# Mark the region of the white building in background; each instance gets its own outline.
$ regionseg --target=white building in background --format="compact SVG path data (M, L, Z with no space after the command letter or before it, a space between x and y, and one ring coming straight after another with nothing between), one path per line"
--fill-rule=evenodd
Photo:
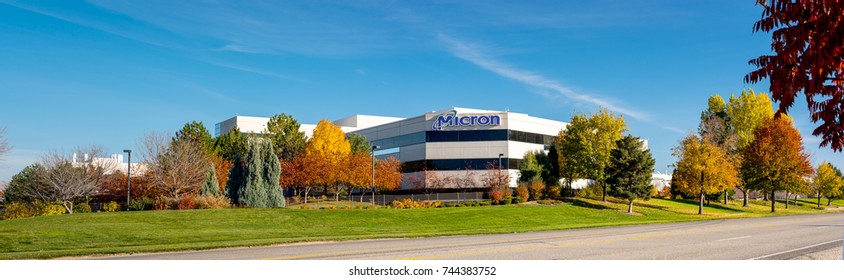
M79 155L74 153L71 159L71 164L76 165L89 162L96 166L104 168L104 174L111 174L118 171L126 174L129 163L124 161L124 154L113 154L107 158L102 158L96 157L90 158L88 154ZM146 164L139 162L133 162L131 165L131 176L141 176L146 170Z
M403 162L406 178L418 176L420 172L427 170L442 176L463 176L467 169L473 174L480 187L480 179L489 172L488 167L492 166L499 167L510 175L510 185L515 188L518 177L518 165L527 151L547 151L557 134L566 128L567 123L530 116L526 114L503 111L481 110L455 107L437 111L428 112L414 117L406 118L360 115L356 115L334 121L346 133L354 132L365 136L370 143L380 147L375 153L376 157L382 158L393 157ZM243 133L263 133L270 118L237 116L215 124L215 135L220 136L237 126ZM304 124L299 128L310 137L316 125ZM401 189L409 189L409 185L406 181Z

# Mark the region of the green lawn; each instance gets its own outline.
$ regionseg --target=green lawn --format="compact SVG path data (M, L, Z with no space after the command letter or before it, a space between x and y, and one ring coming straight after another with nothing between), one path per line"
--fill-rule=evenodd
M731 201L731 206L715 203L705 208L703 216L697 216L697 202L690 201L654 199L646 202L637 202L633 209L638 215L625 215L626 205L580 199L573 202L554 206L540 205L523 205L424 209L363 209L341 210L259 209L233 209L99 213L75 214L0 221L0 259L47 258L66 256L201 249L237 246L249 246L310 241L386 238L521 232L618 225L657 223L711 219L768 216L770 207L754 201L749 208L741 208L741 201ZM799 200L798 205L783 210L783 203L778 203L777 215L824 213L832 211L813 208L814 204Z

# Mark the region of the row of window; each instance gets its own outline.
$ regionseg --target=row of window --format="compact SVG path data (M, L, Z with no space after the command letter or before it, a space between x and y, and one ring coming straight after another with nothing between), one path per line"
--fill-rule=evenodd
M427 131L415 133L373 141L373 145L379 145L382 149L389 148L398 147L429 142L457 142L480 141L514 141L537 144L550 145L554 142L554 136L511 130L464 130L460 131Z
M428 170L440 170L444 171L455 170L464 170L468 169L473 170L478 170L495 169L499 168L499 158L483 158L481 159L449 159L427 160L423 160L404 162L402 165L402 172L404 173ZM501 158L501 169L510 169L511 165L515 169L519 164L522 159L505 158Z

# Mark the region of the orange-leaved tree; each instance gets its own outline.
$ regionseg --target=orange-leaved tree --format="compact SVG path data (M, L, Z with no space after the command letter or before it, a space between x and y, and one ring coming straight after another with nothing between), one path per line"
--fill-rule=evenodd
M715 194L727 189L733 188L738 182L738 177L736 169L724 150L704 139L699 138L696 134L690 134L681 140L680 145L673 149L673 155L679 159L675 166L675 171L671 187L689 196L698 196L700 200L698 215L702 214L704 200L706 194Z
M314 130L313 135L306 145L305 150L305 156L313 161L313 157L319 158L325 165L325 169L319 171L322 175L315 178L314 185L324 187L323 194L327 194L329 189L335 189L342 182L345 170L343 168L343 161L347 159L351 152L351 146L340 127L327 120L321 120Z
M742 151L744 162L741 168L743 180L749 188L759 190L771 195L771 212L775 212L775 192L780 191L786 191L793 186L803 184L804 177L811 175L813 171L809 160L809 156L804 150L802 139L800 134L789 117L783 115L767 121L757 128L754 134L754 140Z

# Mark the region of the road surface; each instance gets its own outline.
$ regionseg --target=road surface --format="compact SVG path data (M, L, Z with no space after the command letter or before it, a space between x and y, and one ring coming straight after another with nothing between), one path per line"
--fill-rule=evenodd
M780 259L841 259L842 236L844 236L844 213L739 219L662 224L505 234L464 236L309 243L247 248L236 248L182 252L124 255L98 257L89 259L198 260L221 259L253 260L258 259L285 260L315 259L320 260L438 260L447 259L470 260L715 260Z

